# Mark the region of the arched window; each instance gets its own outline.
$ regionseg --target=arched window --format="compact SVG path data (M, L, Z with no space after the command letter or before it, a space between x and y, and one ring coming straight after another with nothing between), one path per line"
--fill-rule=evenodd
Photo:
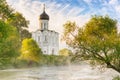
M38 42L40 42L40 36L38 36Z
M43 52L46 53L46 51Z
M41 29L43 29L43 23L41 23Z
M52 54L54 54L54 49L52 49Z
M45 34L45 40L47 43L47 36Z
M44 23L44 29L46 29L46 23Z

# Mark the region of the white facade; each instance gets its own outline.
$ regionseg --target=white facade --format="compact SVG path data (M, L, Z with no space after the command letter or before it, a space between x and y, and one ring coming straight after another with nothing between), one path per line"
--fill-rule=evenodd
M59 36L58 32L52 31L54 30L50 30L48 29L49 25L48 27L49 20L49 16L47 19L46 17L46 13L42 13L45 15L41 17L43 18L40 18L40 25L38 30L32 33L32 38L37 42L39 46L42 50L43 53L46 54L50 55L51 54L57 55L58 54L59 46ZM45 16L45 20L44 18Z

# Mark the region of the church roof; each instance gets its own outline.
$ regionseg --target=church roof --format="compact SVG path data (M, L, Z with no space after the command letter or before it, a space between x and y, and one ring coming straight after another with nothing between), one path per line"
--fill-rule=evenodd
M49 20L49 16L46 14L45 9L45 3L44 5L43 12L40 16L40 19L47 20Z
M44 12L40 15L40 19L47 20L49 20L49 16L47 15L45 11L42 11Z

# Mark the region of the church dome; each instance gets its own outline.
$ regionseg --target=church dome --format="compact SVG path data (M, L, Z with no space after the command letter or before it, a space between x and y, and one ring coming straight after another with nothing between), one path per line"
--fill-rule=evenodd
M47 15L45 11L42 11L44 12L40 15L40 19L45 20L49 20L49 16Z

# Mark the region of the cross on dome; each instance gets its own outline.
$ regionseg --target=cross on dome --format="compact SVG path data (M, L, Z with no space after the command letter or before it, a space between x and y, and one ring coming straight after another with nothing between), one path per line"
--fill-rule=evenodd
M45 4L43 4L43 11L45 11Z
M45 9L45 4L43 4L43 12L40 16L40 20L49 20L49 16L46 14Z

